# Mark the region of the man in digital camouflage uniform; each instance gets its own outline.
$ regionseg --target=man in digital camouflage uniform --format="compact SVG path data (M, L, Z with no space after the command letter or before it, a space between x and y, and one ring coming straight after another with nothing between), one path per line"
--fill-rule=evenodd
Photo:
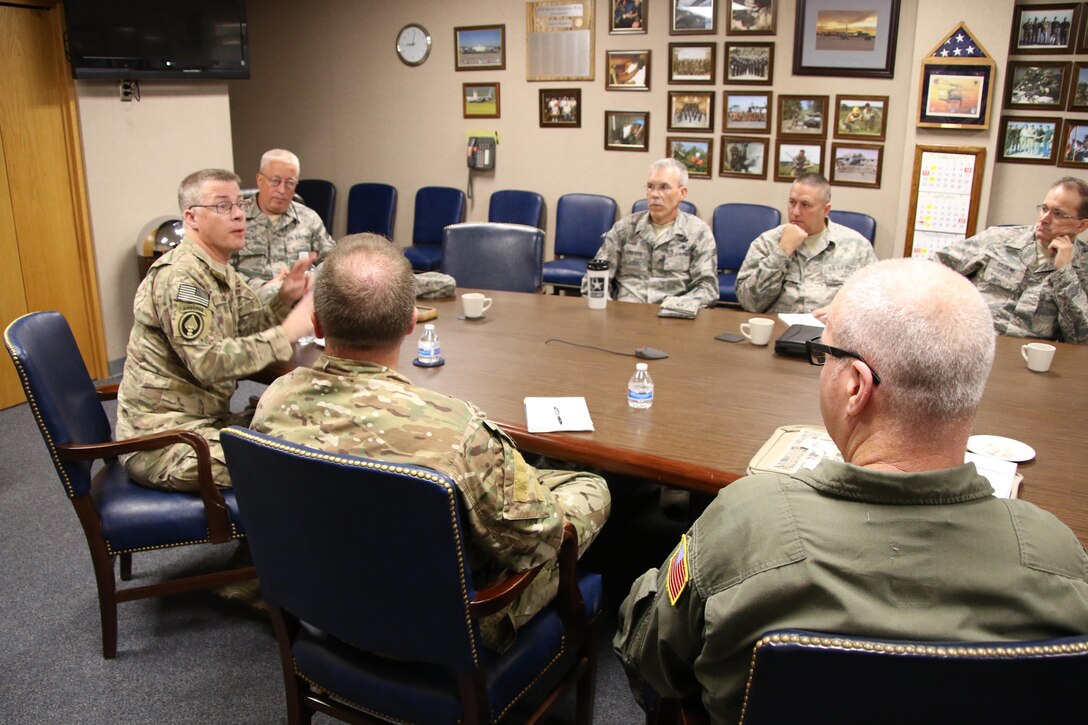
M312 331L312 295L308 294L307 262L298 261L286 275L270 305L263 304L228 264L230 255L243 245L245 225L244 206L237 175L225 170L209 169L190 174L180 185L178 196L185 227L184 241L155 262L136 291L133 323L118 399L116 438L124 439L174 428L192 429L207 439L211 448L213 477L219 486L231 485L218 439L222 426L248 423L249 414L231 414L230 403L237 379L291 356L291 341ZM122 458L128 473L142 484L163 489L192 490L197 488L197 457L191 446L176 444L166 448L128 454Z
M470 567L478 588L505 570L521 571L542 563L549 564L510 608L480 623L486 645L500 651L512 642L515 630L555 597L558 578L556 563L566 521L575 525L580 556L599 533L610 511L610 495L605 481L595 474L536 469L528 465L511 439L472 404L415 385L396 369L402 344L415 326L415 283L410 265L399 248L376 234L358 234L341 240L318 272L314 294L316 335L325 337L326 349L311 368L300 368L280 378L263 394L251 426L257 431L322 450L428 467L451 477L463 494Z
M299 253L316 253L310 260L319 264L334 244L319 215L307 206L292 201L299 180L300 164L298 157L288 150L274 149L263 154L256 178L258 191L255 202L246 213L245 246L231 258L231 263L266 304L275 296L283 277L299 258Z
M1064 177L1056 182L1038 207L1039 217L1034 225L989 228L974 237L955 243L937 253L938 260L971 280L987 300L997 333L1002 335L1056 339L1079 344L1088 344L1088 243L1076 237L1088 228L1088 184L1080 178Z
M790 628L886 639L977 641L1042 639L1088 633L1088 557L1074 533L1055 517L1025 500L996 498L989 483L963 455L994 358L995 338L987 305L967 280L935 262L918 259L893 259L867 266L850 279L833 301L814 361L822 365L818 395L823 423L845 462L824 460L810 471L746 476L723 488L662 565L637 579L622 606L614 646L640 695L643 681L664 697L700 697L715 724L740 722L747 674L754 644L768 630Z
M876 261L872 245L856 231L829 220L831 196L829 182L819 173L802 174L792 185L788 202L788 222L765 232L752 242L737 276L736 293L741 305L746 311L772 313L807 313L826 306L853 272Z
M713 306L719 298L716 245L712 232L706 223L697 217L679 210L680 203L687 195L688 171L682 163L670 158L656 161L651 166L646 191L648 210L624 217L611 228L594 259L608 260L612 298L621 301L661 304L664 309L695 314L699 308ZM587 293L587 279L582 280L582 293Z

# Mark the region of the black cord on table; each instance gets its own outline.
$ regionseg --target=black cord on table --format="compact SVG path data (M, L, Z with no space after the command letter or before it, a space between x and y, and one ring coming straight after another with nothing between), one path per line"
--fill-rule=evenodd
M617 351L595 346L578 343L556 338L553 338L545 340L545 344L553 342L557 342L570 345L623 356L638 357L634 353L630 353Z

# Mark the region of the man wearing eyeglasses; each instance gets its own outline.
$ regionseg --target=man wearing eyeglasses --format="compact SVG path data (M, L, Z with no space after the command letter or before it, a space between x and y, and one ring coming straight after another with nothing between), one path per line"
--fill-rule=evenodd
M995 331L1000 335L1057 339L1079 344L1088 344L1088 243L1076 238L1088 228L1088 183L1076 177L1063 177L1050 188L1042 204L1037 206L1038 220L1031 226L991 227L979 234L936 252L939 261L969 278L984 296L993 314Z
M311 278L305 274L311 260L297 260L283 278L269 305L264 305L229 264L230 257L244 245L247 201L242 197L237 176L228 170L208 169L191 174L180 184L178 199L186 234L179 245L154 262L135 294L134 317L118 399L116 438L123 439L179 428L196 432L208 441L212 459L212 475L217 486L231 486L218 438L220 428L233 424L248 425L253 410L234 415L229 406L238 378L259 371L276 360L290 359L293 340L313 332ZM122 456L126 470L138 482L152 487L175 490L198 489L196 450L184 443Z
M890 639L972 641L1042 639L1088 633L1088 558L1074 533L1052 515L1023 500L996 498L988 481L963 456L994 358L995 342L990 314L979 292L961 276L933 261L907 258L874 263L853 275L832 301L822 338L809 343L810 361L821 366L818 394L822 420L844 461L824 459L813 469L747 476L723 488L659 570L653 568L636 581L622 606L614 645L632 680L671 698L700 697L715 723L739 721L753 645L768 630L788 628Z
M281 149L272 149L263 154L256 178L258 191L253 205L246 214L245 246L233 256L232 265L258 294L262 301L268 303L275 295L286 271L299 259L300 253L317 253L316 262L321 262L326 254L335 244L319 215L308 207L292 200L299 181L300 161L294 153Z

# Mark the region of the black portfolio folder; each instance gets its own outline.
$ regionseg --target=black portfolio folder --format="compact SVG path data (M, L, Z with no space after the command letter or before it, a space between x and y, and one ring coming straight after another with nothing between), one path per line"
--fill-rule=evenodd
M807 356L805 343L814 338L818 338L822 333L823 327L795 324L788 327L786 331L775 341L775 350L777 354L803 357Z

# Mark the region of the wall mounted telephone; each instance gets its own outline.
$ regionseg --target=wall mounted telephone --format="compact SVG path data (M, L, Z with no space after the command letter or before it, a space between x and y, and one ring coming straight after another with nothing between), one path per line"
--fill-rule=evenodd
M470 137L468 140L467 151L467 164L468 168L480 170L486 170L493 169L495 164L495 150L496 142L494 138L488 137Z

